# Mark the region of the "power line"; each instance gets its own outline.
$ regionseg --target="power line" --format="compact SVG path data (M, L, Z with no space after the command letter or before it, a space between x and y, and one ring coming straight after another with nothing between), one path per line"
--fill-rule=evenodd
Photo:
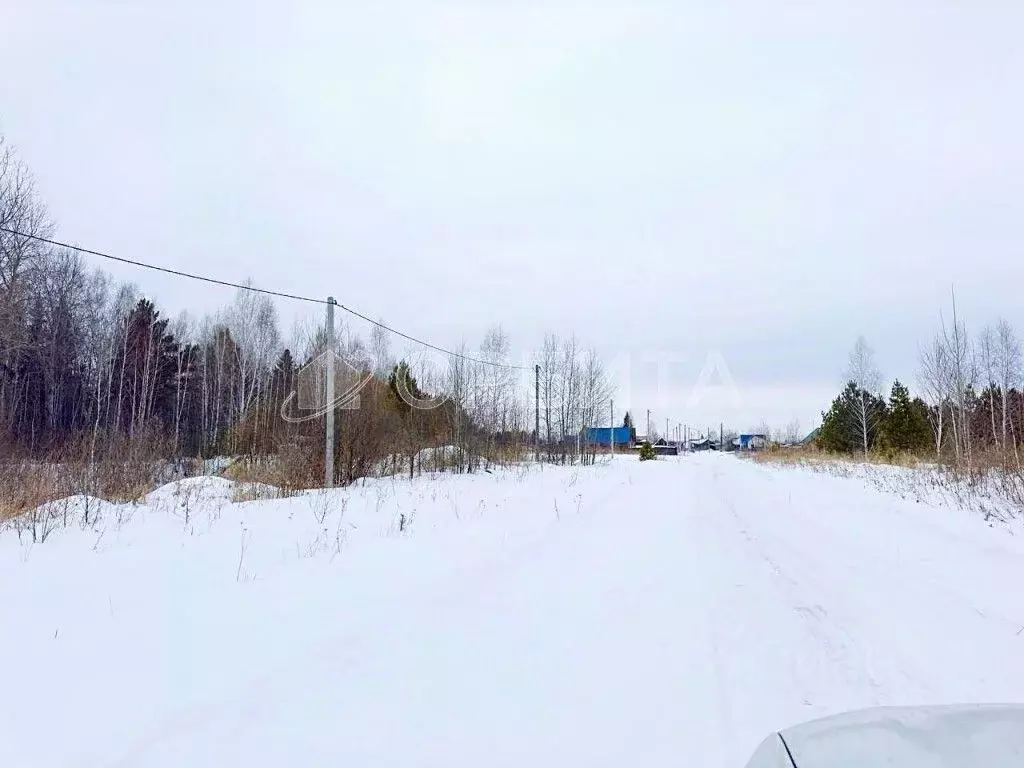
M0 231L61 247L119 262L170 274L228 287L236 288L279 297L322 304L327 304L326 300L307 297L264 289L242 284L194 274L182 271L116 256L39 236L21 232L4 227L0 227Z
M26 233L0 226L0 231L33 240L122 263L217 285L293 300L326 305L328 300L271 290L196 274L113 255L40 236ZM371 318L342 304L335 302L334 306L377 327L413 342L447 355L478 364L507 369L526 370L527 367L479 359L449 350L412 336Z

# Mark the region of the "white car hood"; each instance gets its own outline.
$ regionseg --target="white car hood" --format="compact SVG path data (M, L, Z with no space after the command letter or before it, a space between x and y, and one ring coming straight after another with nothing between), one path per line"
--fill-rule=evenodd
M934 707L886 707L849 712L788 728L767 738L754 753L746 768L904 768L1005 768L1024 766L1024 705L957 705Z

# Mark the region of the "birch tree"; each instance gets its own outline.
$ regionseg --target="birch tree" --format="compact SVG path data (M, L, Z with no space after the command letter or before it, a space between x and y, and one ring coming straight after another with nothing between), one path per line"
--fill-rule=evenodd
M939 335L934 338L929 346L922 349L919 356L919 365L917 379L925 402L929 407L929 415L935 444L936 458L941 459L945 423L944 417L949 405L950 377L949 362L943 337Z
M582 378L583 422L583 426L592 426L597 424L600 417L605 411L611 398L612 386L599 355L595 349L589 348L583 366ZM588 463L592 463L596 458L596 453L592 451L585 457Z
M951 328L942 321L942 336L949 367L949 399L954 411L952 422L956 461L959 466L962 456L966 461L969 469L972 461L972 447L967 404L968 392L974 387L977 371L974 355L966 328L958 316L954 294L952 301L953 320Z
M1009 416L1010 406L1010 391L1020 384L1022 356L1020 343L1011 325L1004 319L1000 318L996 327L996 363L1001 399L1001 437L1004 450L1008 444L1008 437L1012 442L1015 456L1019 465L1018 442L1017 436L1013 434L1008 435L1008 426L1012 433L1013 423Z
M867 458L869 446L869 434L875 425L877 417L871 405L870 396L878 394L881 383L881 376L875 364L873 351L863 336L859 336L851 353L847 369L847 378L856 385L858 392L857 402L853 417L858 439L862 446L865 458Z
M541 417L543 422L545 447L548 458L552 458L553 441L557 419L557 410L559 375L561 360L559 354L559 341L556 335L547 334L544 339L542 347L536 359L537 363L540 367L540 387Z
M464 431L468 405L470 381L469 364L466 358L468 351L464 342L449 358L446 380L446 392L450 406L447 410L451 435L451 443L457 447L457 469L461 472L468 470L466 443Z
M996 424L996 407L997 371L998 367L996 334L991 326L985 326L979 334L977 343L980 360L980 368L985 381L985 395L988 402L989 418L992 439L995 446L1000 446L1000 436Z

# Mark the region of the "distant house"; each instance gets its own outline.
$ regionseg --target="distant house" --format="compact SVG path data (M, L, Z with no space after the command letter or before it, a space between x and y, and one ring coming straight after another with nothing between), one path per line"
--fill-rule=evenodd
M767 436L762 434L742 434L733 441L735 446L742 451L751 451L763 449L767 446L768 442Z
M631 447L636 441L635 429L631 427L621 426L617 427L591 427L586 430L586 439L589 443L598 445L599 446L610 447L613 439L616 446Z
M688 449L691 451L700 451L715 450L715 446L711 438L692 439L688 443Z
M808 445L812 444L816 441L818 436L820 432L820 427L813 430L805 437L800 441L799 445Z

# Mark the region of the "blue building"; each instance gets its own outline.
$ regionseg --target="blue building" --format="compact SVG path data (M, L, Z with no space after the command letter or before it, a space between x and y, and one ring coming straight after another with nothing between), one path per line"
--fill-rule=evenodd
M736 442L740 450L758 450L766 447L768 440L766 435L758 434L740 434Z
M632 445L635 439L635 431L632 427L621 426L613 428L603 427L591 427L586 430L586 440L590 443L600 446L610 446L613 438L616 446L623 446Z

